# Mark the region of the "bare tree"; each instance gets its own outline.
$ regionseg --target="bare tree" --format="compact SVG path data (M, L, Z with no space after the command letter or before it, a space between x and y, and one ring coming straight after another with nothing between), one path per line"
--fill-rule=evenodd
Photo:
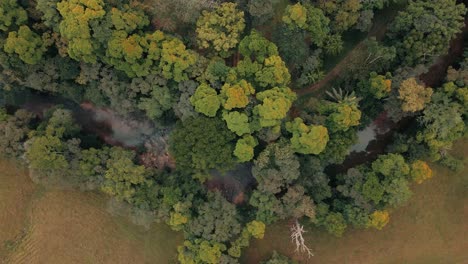
M298 220L296 218L295 222L291 228L291 237L292 241L296 246L296 247L295 251L301 253L307 253L308 257L314 256L314 255L310 249L309 249L305 243L305 239L303 238L303 234L307 231L305 231L303 226L301 225L300 224Z

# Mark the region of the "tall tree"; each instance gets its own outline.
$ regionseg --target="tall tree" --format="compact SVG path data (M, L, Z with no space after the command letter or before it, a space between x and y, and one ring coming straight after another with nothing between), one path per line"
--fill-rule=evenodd
M426 104L430 102L433 91L431 88L427 87L427 88L422 85L418 84L415 78L411 78L402 82L399 89L399 94L398 98L402 101L401 109L405 112L414 112L418 111L423 110Z
M203 11L197 22L197 37L200 48L210 49L222 57L229 57L231 49L237 46L241 35L245 27L244 14L243 12L237 9L237 4L233 3L223 3L213 11Z

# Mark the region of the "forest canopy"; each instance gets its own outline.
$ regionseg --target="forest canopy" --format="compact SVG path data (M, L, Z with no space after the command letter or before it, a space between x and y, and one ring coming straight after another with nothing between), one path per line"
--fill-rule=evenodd
M184 235L184 242L177 249L177 262L182 263L237 263L252 239L262 239L271 224L291 222L291 239L301 254L313 255L302 235L312 224L335 236L342 236L348 227L382 230L391 220L391 212L411 199L412 189L436 176L431 165L437 162L459 171L464 163L449 154L451 147L468 134L468 48L463 38L467 8L458 0L425 1L421 0L400 1L316 0L311 1L249 0L238 1L178 0L113 1L105 0L47 0L25 1L3 0L0 5L0 157L14 159L28 167L35 182L47 186L99 191L130 208L133 215L149 215L149 222L162 222ZM362 133L370 130L378 134L376 148L359 150ZM275 252L264 263L296 263ZM366 160L353 159L359 152ZM383 27L380 16L385 16L387 22Z

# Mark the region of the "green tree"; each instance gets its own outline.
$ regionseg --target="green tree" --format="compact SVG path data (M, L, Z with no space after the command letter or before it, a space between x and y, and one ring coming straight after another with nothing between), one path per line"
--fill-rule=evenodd
M360 15L359 11L361 10L362 6L360 0L318 0L318 5L321 10L331 19L331 29L335 32L340 33L346 31L357 23Z
M187 227L188 233L197 237L200 237L208 241L219 242L221 243L229 240L240 233L241 229L239 221L239 216L235 205L229 202L218 192L208 192L207 201L197 208L197 216L191 220Z
M249 0L247 5L248 11L254 18L254 22L257 24L262 24L266 22L274 16L274 10L275 6L279 3L279 0Z
M112 23L116 30L123 30L127 32L131 32L137 29L142 29L146 26L148 26L150 22L148 18L142 10L134 9L130 8L128 5L124 5L122 9L118 9L114 7L110 10L110 15Z
M18 110L13 116L7 115L5 111L1 111L4 109L0 109L0 155L5 158L18 158L24 154L24 143L30 130L28 126L33 117L32 114L24 110Z
M317 206L317 216L314 221L317 225L322 226L330 233L338 237L342 236L347 226L347 225L343 216L341 213L337 212L330 211L328 205L322 203Z
M189 79L188 74L188 69L195 64L197 58L195 53L187 49L181 40L174 38L165 41L162 43L161 60L159 64L159 67L162 72L162 75L167 79L172 79L177 82L184 81Z
M197 117L199 118L189 118L184 122L177 125L170 137L170 152L176 160L176 166L182 170L189 171L204 171L214 169L226 170L232 167L234 163L234 158L232 155L234 148L232 142L236 136L232 132L228 130L224 122L217 118Z
M152 119L157 119L161 117L167 111L172 108L174 101L173 95L167 86L162 87L154 87L151 93L151 97L147 98L142 98L139 103L138 106L140 109L145 111L147 116Z
M299 170L300 164L291 147L283 142L268 145L265 150L261 152L255 161L252 169L252 173L258 183L257 189L262 192L276 194L289 185L300 176Z
M25 24L27 21L28 17L25 9L20 6L16 0L5 0L0 2L0 30L7 32L10 27L15 25L18 26Z
M323 47L326 39L330 31L329 25L330 21L325 15L322 10L311 5L304 5L304 6L299 3L288 6L283 17L283 22L292 27L296 27L301 29L306 30L311 34L312 42L319 47Z
M395 44L400 59L405 63L411 66L421 63L426 63L448 51L449 44L456 34L460 32L464 24L464 17L466 13L466 8L462 3L458 4L456 0L425 1L419 0L410 1L406 9L400 12L395 19L389 29L390 33L389 35Z
M253 113L258 117L261 127L272 127L280 125L281 120L285 118L294 101L296 98L296 94L292 90L288 88L282 88L276 87L256 94L256 99L263 103L254 107Z
M342 39L341 35L337 34L332 34L334 35L328 35L326 39L325 40L324 48L326 53L333 56L338 55L343 49L343 45L344 43Z
M239 52L245 57L247 57L260 63L263 63L266 58L276 55L279 55L277 47L275 44L264 37L256 30L252 30L250 34L242 39L239 45Z
M281 87L289 85L291 76L284 62L280 56L274 55L265 59L264 63L264 67L259 71L255 74L255 79L261 87L268 88L278 87L277 86Z
M231 111L233 112L224 112L223 115L223 120L225 120L227 125L228 129L235 133L239 136L241 136L245 134L249 134L252 132L250 126L249 122L249 118L246 114L235 111Z
M135 153L118 147L115 147L110 150L110 157L107 161L107 169L104 174L105 180L101 188L102 191L115 197L120 200L126 201L131 203L133 201L136 190L140 185L149 185L150 181L147 179L148 173L144 166L134 164Z
M106 55L104 61L109 64L114 66L116 69L124 71L129 77L142 77L156 72L158 64L161 58L162 42L165 38L164 34L160 31L157 31L151 34L140 35L134 34L129 35L126 31L114 31L107 45Z
M223 85L220 93L222 100L223 107L227 110L231 110L234 108L245 108L249 104L251 95L255 94L255 91L251 84L244 80L240 80L237 84L230 85L232 84L227 83Z
M202 239L197 239L193 241L186 240L183 245L178 247L178 261L182 264L204 264L202 263L211 264L216 264L221 263L220 260L222 256L222 252L226 250L226 246L223 244L211 241L207 241Z
M212 88L206 83L202 83L196 90L194 94L190 99L191 104L193 105L196 111L205 115L209 117L214 117L219 109L221 104L221 100L218 96L216 90Z
M42 41L41 37L34 32L30 30L29 26L21 26L17 32L15 31L9 32L8 37L6 40L4 47L5 52L10 54L14 53L18 55L21 60L28 64L37 64L42 58L47 49L44 42Z
M294 5L288 5L286 8L285 13L283 16L283 22L291 26L295 26L300 28L302 29L306 29L307 27L307 8L299 3L298 3Z
M197 21L197 30L196 28L198 44L202 48L213 50L222 57L228 57L231 49L237 46L241 35L245 27L244 14L242 11L237 10L237 4L233 3L224 3L216 7L215 11L203 11L202 14Z
M418 131L416 138L418 142L423 142L429 147L431 158L438 160L452 145L455 140L461 138L465 130L465 124L463 114L467 108L462 106L453 96L455 91L446 85L445 88L449 90L436 92L432 97L431 101L424 110L421 118L419 121L422 127L421 131ZM468 88L463 88L464 90L468 90Z
M317 155L322 152L323 152L326 146L329 139L328 132L327 128L323 126L317 126L313 125L307 126L301 118L295 118L293 122L286 123L286 128L289 132L293 134L291 140L291 144L294 151L298 153L305 154L312 154Z
M329 105L330 113L327 118L327 124L331 131L346 131L351 127L359 125L362 114L360 110L358 109L358 105L356 101L342 101L338 103L332 103Z
M263 239L265 231L266 226L263 222L255 220L251 221L252 222L247 223L246 227L249 233L255 238L259 239Z
M97 59L97 53L99 46L92 38L90 24L93 21L101 19L105 16L104 3L102 0L68 0L57 3L57 8L63 18L59 25L60 33L68 42L68 53L71 58L89 63L96 63Z
M359 85L363 93L367 93L371 94L374 98L379 99L386 97L390 94L392 87L392 80L388 78L389 77L383 75L379 75L375 72L371 72L370 75L369 79L360 83Z
M65 155L66 146L59 137L50 135L44 135L31 138L26 144L26 158L28 162L30 169L41 174L48 175L60 172L64 173L69 167L69 163Z
M87 189L96 189L100 187L104 181L104 177L107 167L107 161L109 158L110 149L107 147L101 149L97 149L93 148L82 150L79 159L79 171L77 174L80 187Z
M240 162L246 162L252 160L254 157L254 149L258 144L258 142L253 136L249 135L245 135L245 136L237 141L236 146L234 150L234 156L236 156Z
M79 125L77 125L74 119L73 114L70 110L62 109L56 109L51 115L47 122L47 127L46 125L45 131L47 135L52 135L56 136L60 138L69 138L76 135L81 129Z

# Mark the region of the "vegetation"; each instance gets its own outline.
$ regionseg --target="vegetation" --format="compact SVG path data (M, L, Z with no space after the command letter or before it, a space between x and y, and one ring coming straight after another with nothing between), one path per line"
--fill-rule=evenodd
M132 1L78 0L65 1L38 0L36 4L5 1L0 4L0 65L1 101L13 98L13 104L0 111L1 156L23 160L37 183L101 191L132 208L132 212L143 212L153 221L166 222L173 230L183 232L185 242L179 246L177 259L181 263L236 263L253 238L262 240L267 226L280 220L292 220L303 231L299 221L318 226L337 236L342 236L348 227L383 229L389 223L391 210L406 203L411 195L411 182L421 183L433 176L428 161L439 161L455 170L461 170L462 163L448 154L453 142L465 136L468 110L467 61L466 56L448 70L447 77L439 87L428 88L421 74L428 71L431 61L427 58L446 54L450 42L461 29L467 8L453 0L429 2L420 0L410 1L395 18L385 39L370 38L362 42L354 64L334 81L335 88L306 100L296 94L296 88L318 82L324 75L322 67L325 54L338 55L343 49L343 34L352 30L368 30L372 23L373 12L394 1L324 0L285 4L280 16L271 16L279 6L276 1L234 1L221 3L202 1L184 19L175 12L173 20L182 22L180 28L171 30L166 16L142 3ZM345 161L351 147L357 141L357 130L365 127L377 117L388 116L396 122L394 140L371 159L349 166ZM60 96L66 104L42 107L29 114L14 96L39 92L44 96ZM293 263L277 253L268 263ZM130 139L121 139L125 123L133 133ZM275 32L269 32L265 23L274 19L278 26ZM83 121L86 111L93 112L93 121ZM295 237L299 247L308 249L304 241L298 241L297 228ZM113 133L99 131L99 126L107 126ZM412 122L407 127L400 121L405 118ZM79 111L74 103L83 103ZM91 137L96 131L100 138Z

